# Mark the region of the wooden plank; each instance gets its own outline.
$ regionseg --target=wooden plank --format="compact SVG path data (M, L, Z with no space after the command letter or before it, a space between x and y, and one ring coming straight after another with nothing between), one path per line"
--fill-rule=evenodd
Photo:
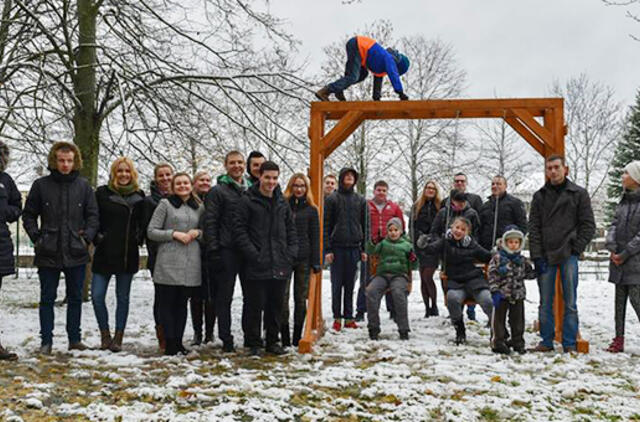
M544 156L545 154L545 144L540 140L525 126L517 119L514 117L508 117L503 119L534 148L539 153Z
M516 116L528 129L534 133L546 144L553 144L553 137L552 133L543 126L537 121L533 117L527 110L523 109L511 109Z
M465 118L475 118L488 117L486 113L491 113L493 117L502 117L506 109L518 108L527 110L534 116L543 116L545 109L559 107L562 103L562 99L556 98L527 98L523 99L473 99L439 100L395 101L332 102L311 102L312 110L323 112L328 120L338 120L350 111L360 111L367 114L367 118L386 119L401 118L402 113L417 113L422 116L426 113L445 111L460 111Z
M363 113L358 111L350 111L326 134L322 140L323 149L322 150L324 156L329 156L348 136L352 134L355 129L360 125L363 120Z
M322 184L324 163L323 144L323 140L325 121L323 113L312 110L309 129L310 147L311 151L310 160L309 176L311 183L311 190L318 207L320 230L320 247L322 251L322 245L323 203ZM318 321L322 319L321 294L322 288L321 284L322 278L322 273L317 274L311 274L310 279L308 298L309 305L307 309L306 320L303 336L300 340L298 346L300 353L310 353L312 350L312 346L322 332L317 329Z

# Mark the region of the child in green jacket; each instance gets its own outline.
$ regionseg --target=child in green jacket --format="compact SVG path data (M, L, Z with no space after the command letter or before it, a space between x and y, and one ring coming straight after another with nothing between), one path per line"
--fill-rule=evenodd
M368 248L371 255L377 255L379 259L376 274L366 289L366 294L369 337L373 340L377 340L380 332L380 326L379 309L382 298L387 290L391 292L393 303L393 308L396 312L395 321L399 329L400 339L405 340L409 339L408 306L407 297L410 289L411 271L417 270L417 259L411 242L403 233L403 224L399 218L395 217L389 220L387 224L387 237L374 247L370 244Z

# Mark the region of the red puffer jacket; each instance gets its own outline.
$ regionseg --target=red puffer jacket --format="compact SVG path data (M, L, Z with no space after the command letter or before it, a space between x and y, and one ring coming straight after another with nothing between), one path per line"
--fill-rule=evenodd
M376 244L386 237L387 234L386 225L391 218L396 217L402 221L403 227L403 231L405 231L405 225L403 213L399 206L391 201L388 200L381 213L372 199L367 201L369 208L371 229L370 232L372 242Z

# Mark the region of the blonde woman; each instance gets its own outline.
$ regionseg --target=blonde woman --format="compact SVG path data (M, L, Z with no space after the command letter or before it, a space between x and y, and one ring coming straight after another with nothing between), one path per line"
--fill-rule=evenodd
M303 325L306 313L306 302L308 294L309 278L310 270L315 273L320 272L319 229L319 219L318 210L311 192L309 179L303 173L296 173L289 179L284 195L292 210L298 242L298 252L294 264L294 316L293 345L297 346L301 337ZM283 347L290 346L289 317L289 305L290 282L288 280L285 291L285 303L283 309L283 315L281 331Z
M96 246L92 267L93 275L91 289L93 307L101 334L101 349L120 352L129 309L129 298L132 279L139 267L139 255L138 246L142 238L143 222L142 206L144 201L144 192L138 188L138 173L132 161L126 157L121 157L112 162L108 184L98 187L95 194L99 212L99 229L94 242ZM117 303L116 308L115 335L112 340L108 319L108 313L105 298L109 283L112 276L116 277L116 293Z
M414 205L412 209L410 221L410 231L413 241L415 250L418 250L418 255L421 280L421 291L426 310L425 315L426 318L439 315L437 304L437 291L433 276L438 265L438 256L427 254L416 247L416 242L421 235L428 235L431 230L432 224L437 214L441 207L442 202L440 189L437 183L433 180L429 180L425 185L421 195Z
M169 355L184 354L188 353L182 342L187 316L187 301L193 289L201 285L201 252L199 243L202 239L202 232L198 227L204 208L193 189L193 182L187 173L178 173L172 178L171 188L172 194L167 198L161 200L154 212L147 228L147 235L149 239L159 244L156 264L154 268L153 277L157 289L160 323L164 331L166 345L164 354Z

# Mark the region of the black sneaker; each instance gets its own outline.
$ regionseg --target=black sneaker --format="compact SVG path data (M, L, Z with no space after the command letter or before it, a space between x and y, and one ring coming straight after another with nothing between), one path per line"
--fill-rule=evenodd
M456 332L455 344L458 345L465 344L466 342L466 334L464 322L461 319L460 321L456 321L454 324Z
M500 343L491 349L495 353L508 355L512 352L511 351L507 345L503 343Z
M283 355L287 354L287 351L283 347L276 343L271 345L266 346L266 353L273 355Z
M365 316L364 312L360 311L359 310L356 314L355 319L356 322L363 322L365 318Z
M224 342L223 344L222 351L225 353L231 353L235 352L234 342Z
M513 347L514 352L515 352L521 355L526 354L526 350L524 346L520 346L516 347Z

